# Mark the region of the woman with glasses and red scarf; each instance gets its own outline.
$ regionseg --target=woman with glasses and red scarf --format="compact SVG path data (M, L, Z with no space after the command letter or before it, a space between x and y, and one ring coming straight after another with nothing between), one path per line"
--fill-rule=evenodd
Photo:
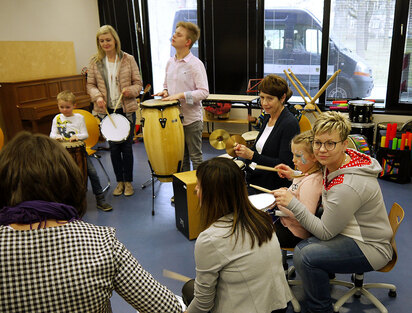
M308 312L319 312L326 313L333 312L329 282L329 273L357 273L378 270L387 264L392 259L392 249L390 243L392 232L380 187L376 178L382 169L377 160L360 152L348 148L348 137L351 128L349 120L341 114L336 112L327 112L320 115L313 125L314 136L312 144L315 156L324 167L322 196L323 214L320 219L314 215L285 189L280 189L273 191L277 203L293 212L300 224L313 235L297 244L295 248L293 260L297 271L302 279L307 304Z

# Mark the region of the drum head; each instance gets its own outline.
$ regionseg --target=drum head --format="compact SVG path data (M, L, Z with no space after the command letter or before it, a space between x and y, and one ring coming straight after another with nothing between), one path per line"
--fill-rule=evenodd
M275 198L273 194L265 193L260 193L262 194L258 194L249 196L249 199L253 206L260 210L267 210L274 207L275 205Z
M259 133L258 131L249 131L247 132L242 134L242 137L247 141L255 140L257 137Z
M127 139L129 135L130 131L130 122L125 116L118 114L112 113L114 114L110 114L111 120L108 115L103 119L100 125L101 127L101 131L106 140L116 142L121 142ZM113 119L114 125L112 122Z
M61 144L67 149L71 149L79 147L85 146L84 142L82 141L75 141L71 142L67 141L62 141Z
M373 101L361 100L353 100L348 102L348 105L359 106L373 106L374 104L374 102Z
M164 101L160 99L149 99L151 100L144 101L141 105L142 108L162 108L170 106L178 105L180 101L176 100Z

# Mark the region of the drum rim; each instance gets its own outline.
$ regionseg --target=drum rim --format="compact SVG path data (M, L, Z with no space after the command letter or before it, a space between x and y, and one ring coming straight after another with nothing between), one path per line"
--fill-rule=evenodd
M353 100L348 102L348 105L359 106L373 106L374 104L374 102L373 101L363 100Z
M84 141L80 140L74 141L70 141L66 140L64 141L60 141L60 143L66 147L67 144L67 147L70 147L70 145L74 145L71 147L75 148L77 147L81 147L85 146L85 145Z
M140 106L143 108L162 108L171 106L180 105L180 101L178 100L172 100L164 101L160 99L150 99L141 103ZM147 103L152 103L155 102L159 104L151 105L147 105ZM146 102L146 106L145 104ZM161 104L163 105L160 105Z
M353 123L352 121L351 126L351 127L358 128L370 128L375 126L375 123L372 122L368 123Z

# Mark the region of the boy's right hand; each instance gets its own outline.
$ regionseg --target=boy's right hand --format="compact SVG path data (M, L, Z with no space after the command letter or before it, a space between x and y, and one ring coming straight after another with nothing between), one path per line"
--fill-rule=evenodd
M167 97L169 96L168 91L169 90L164 89L163 91L155 94L152 96L161 96L162 98Z
M106 103L103 98L104 97L99 97L98 99L97 97L96 103L98 107L103 109L104 107L105 109Z
M277 171L278 175L282 178L286 178L290 180L292 177L295 171L288 166L284 164L280 164L276 166L275 165L275 169L279 170Z

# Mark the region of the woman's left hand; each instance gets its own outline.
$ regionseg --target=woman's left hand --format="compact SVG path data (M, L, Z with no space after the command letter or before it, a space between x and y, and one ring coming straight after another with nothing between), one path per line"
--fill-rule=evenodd
M254 153L255 152L245 146L241 144L237 144L234 149L235 152L238 157L242 157L242 158L250 160L253 158Z
M293 198L293 196L290 191L286 188L281 188L273 191L272 192L275 197L276 204L282 206L286 208L289 204Z

